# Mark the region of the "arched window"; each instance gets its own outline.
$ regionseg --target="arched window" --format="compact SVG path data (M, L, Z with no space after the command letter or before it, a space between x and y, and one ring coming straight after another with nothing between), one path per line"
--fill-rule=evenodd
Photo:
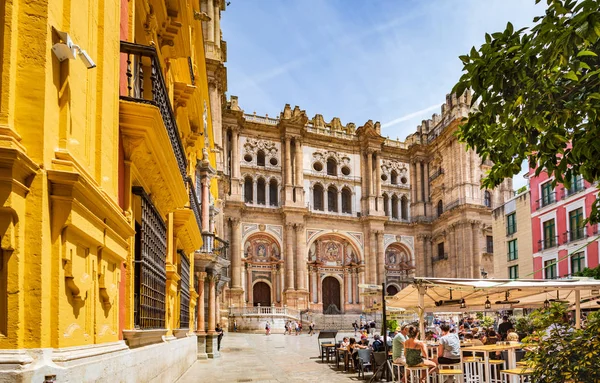
M330 186L327 191L328 211L333 212L338 212L338 194L337 190L334 186Z
M389 198L387 194L384 194L383 197L384 210L385 216L390 216L389 205Z
M395 195L393 195L391 200L392 208L391 210L392 218L396 219L400 218L398 216L398 197Z
M491 194L490 192L486 190L484 193L484 205L489 208L491 208Z
M352 193L350 189L348 188L343 188L342 191L342 213L352 214Z
M337 163L335 159L331 157L327 159L327 173L328 175L337 176Z
M390 183L396 185L398 182L398 174L394 169L391 173L391 178Z
M264 179L263 178L259 178L257 182L257 204L261 205L265 205L266 203L266 184Z
M406 197L407 196L402 196L400 201L401 203L401 217L403 220L407 220L408 218L408 201Z
M265 154L263 150L259 150L257 154L257 165L260 166L265 166Z
M315 184L313 188L313 198L314 210L323 211L324 209L324 204L323 197L324 191L323 187L319 184Z
M277 181L276 179L272 179L269 184L269 202L271 206L278 206L278 186Z
M439 202L438 200L437 209L437 213L438 217L442 215L443 213L443 204L441 200Z
M254 200L253 195L253 181L251 177L247 176L244 180L244 201L247 203L253 203Z

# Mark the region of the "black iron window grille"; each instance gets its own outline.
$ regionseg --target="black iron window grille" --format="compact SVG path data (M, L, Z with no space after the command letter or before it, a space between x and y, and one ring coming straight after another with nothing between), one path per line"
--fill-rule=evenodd
M154 329L165 328L165 304L166 282L166 226L160 215L145 192L142 187L133 187L133 193L141 198L141 224L136 224L135 271L135 308L134 319L136 327L142 329Z
M180 323L179 328L187 329L190 328L190 317L189 313L190 299L190 263L187 257L182 250L178 251L180 258L179 267L178 271L180 276L179 286L180 294Z

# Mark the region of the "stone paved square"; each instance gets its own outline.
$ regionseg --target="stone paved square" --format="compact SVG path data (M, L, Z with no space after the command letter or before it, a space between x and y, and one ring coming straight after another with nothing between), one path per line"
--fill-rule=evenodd
M340 362L341 369L337 370L334 362L321 362L317 337L304 334L297 336L275 334L268 336L261 334L227 333L223 339L220 358L197 361L177 382L182 383L200 382L223 383L248 382L347 382L358 381L357 373L344 372ZM337 339L341 340L344 336L353 336L349 333L345 334L339 333Z

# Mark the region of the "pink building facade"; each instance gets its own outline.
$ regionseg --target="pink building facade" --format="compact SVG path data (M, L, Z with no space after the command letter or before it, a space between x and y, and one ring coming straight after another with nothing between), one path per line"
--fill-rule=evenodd
M599 265L599 241L595 240L586 246L593 238L598 236L598 224L592 225L583 225L584 220L589 216L593 202L598 194L597 186L584 181L581 177L576 177L571 183L571 188L567 189L564 185L558 183L554 189L551 185L553 178L544 173L535 177L535 169L530 168L531 209L533 262L534 276L521 276L521 278L551 279L567 277L581 270L586 267L593 268Z

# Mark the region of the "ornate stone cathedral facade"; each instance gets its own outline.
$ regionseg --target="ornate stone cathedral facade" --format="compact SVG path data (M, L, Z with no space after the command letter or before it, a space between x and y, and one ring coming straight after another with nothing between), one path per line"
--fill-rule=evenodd
M327 123L319 113L310 119L302 109L287 105L277 118L246 113L239 107L237 97L232 96L223 110L222 121L223 126L221 198L224 202L225 234L231 246L231 279L228 299L231 306L274 305L318 312L332 307L344 313L354 313L372 305L373 299L361 297L358 285L362 283L379 284L386 281L389 295L399 291L405 279L412 276L477 277L493 267L491 210L511 196L512 185L509 179L495 190L481 190L480 180L491 164L482 161L473 150L467 150L453 135L461 119L469 114L470 94L459 97L450 94L441 108L441 115L435 114L403 142L381 137L380 123L369 121L357 128L352 122L343 125L337 116Z

